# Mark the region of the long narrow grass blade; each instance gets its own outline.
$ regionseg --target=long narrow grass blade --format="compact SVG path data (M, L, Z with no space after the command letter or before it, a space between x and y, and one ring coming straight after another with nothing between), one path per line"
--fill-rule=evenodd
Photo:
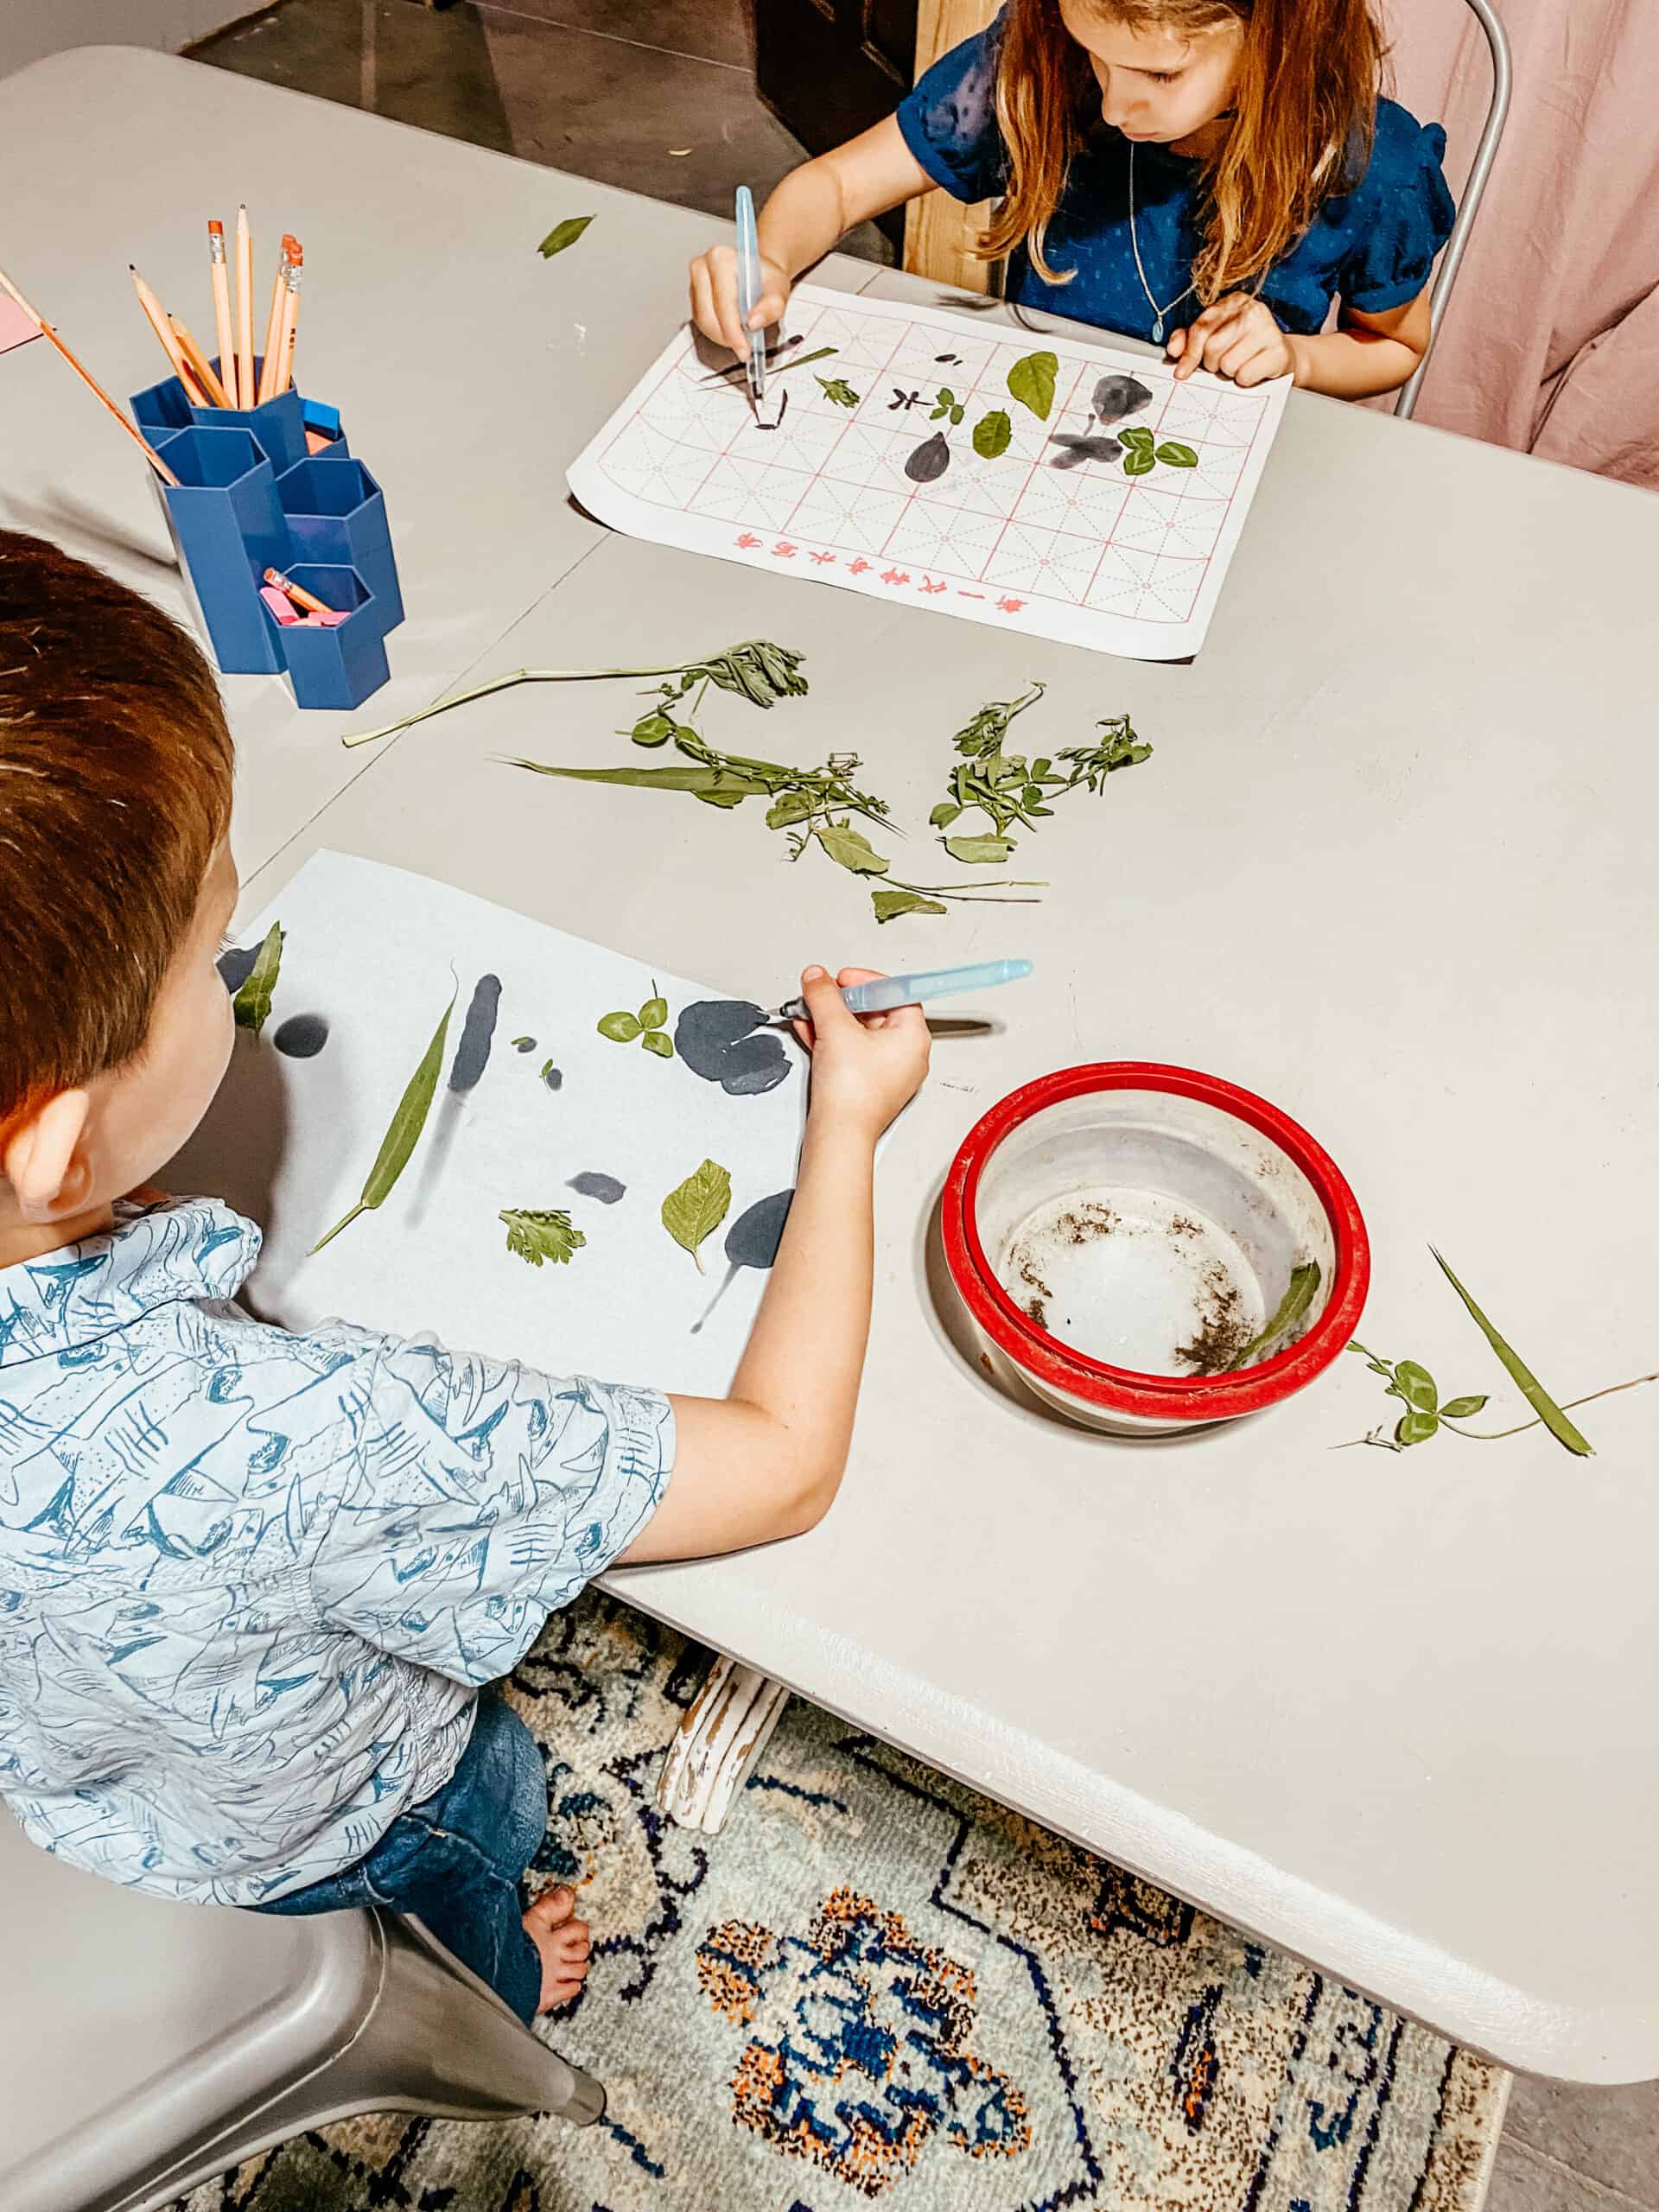
M311 1249L311 1256L329 1243L360 1213L378 1208L392 1191L411 1157L425 1124L435 1093L444 1058L448 1030L457 994L454 992L422 1060L405 1089L356 1205Z
M433 716L497 692L526 683L573 682L669 676L679 673L682 664L669 667L571 670L535 670L524 668L499 676L467 690L452 695L391 723L367 732L346 734L340 741L344 747L352 748L388 738Z
M1430 1245L1432 1255L1488 1341L1495 1354L1545 1426L1568 1451L1579 1456L1594 1456L1593 1448L1493 1325L1436 1249Z
M1279 1305L1261 1332L1252 1338L1226 1364L1225 1371L1231 1371L1260 1363L1280 1341L1287 1338L1309 1308L1320 1284L1321 1271L1318 1262L1310 1261L1293 1268L1288 1287Z
M740 798L766 795L770 787L763 781L701 764L664 767L574 768L554 766L513 756L504 763L542 775L614 785L686 792L700 796L715 791L729 792Z
M274 922L262 944L253 966L232 1000L235 1024L258 1037L270 1012L274 990L280 971L285 937L280 924Z

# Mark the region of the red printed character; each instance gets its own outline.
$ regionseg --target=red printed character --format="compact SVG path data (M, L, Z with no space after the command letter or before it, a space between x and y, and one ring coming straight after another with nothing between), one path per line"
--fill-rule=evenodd
M855 559L849 564L850 575L860 575L869 569L872 564L861 556Z
M995 602L998 609L1007 613L1012 613L1022 610L1026 603L1022 599L1012 597L1001 597Z
M832 551L815 551L810 552L810 557L816 564L833 564L837 557Z
M745 531L735 539L735 545L741 550L753 550L761 545L762 540L753 533Z
M948 587L944 581L936 582L925 576L921 587L923 593L931 595L945 592Z
M784 557L793 557L798 549L795 545L781 539L771 549L775 556Z
M911 580L908 572L902 572L893 569L882 572L880 580L885 583L891 586L907 584Z

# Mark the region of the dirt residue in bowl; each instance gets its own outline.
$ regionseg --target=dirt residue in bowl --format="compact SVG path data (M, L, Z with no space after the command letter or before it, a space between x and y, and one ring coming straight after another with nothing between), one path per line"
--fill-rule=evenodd
M1199 1325L1194 1338L1177 1348L1175 1356L1193 1376L1210 1376L1226 1370L1251 1340L1253 1331L1249 1312L1241 1312L1242 1298L1240 1288L1220 1263L1211 1263L1201 1278Z
M1085 1200L1060 1217L1055 1226L1055 1233L1074 1248L1114 1232L1119 1225L1119 1217L1110 1207L1099 1201Z

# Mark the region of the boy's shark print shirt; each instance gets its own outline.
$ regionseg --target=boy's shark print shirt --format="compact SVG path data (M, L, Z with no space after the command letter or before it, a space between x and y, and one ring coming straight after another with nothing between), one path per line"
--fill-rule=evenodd
M35 1841L67 1859L145 1891L183 1899L254 1905L340 1870L366 1854L397 1815L448 1779L470 1735L478 1687L512 1670L545 1621L620 1553L654 1510L673 1465L673 1414L660 1393L543 1374L334 1322L299 1336L256 1321L232 1301L258 1256L259 1230L221 1203L118 1205L114 1231L0 1272L0 1791Z

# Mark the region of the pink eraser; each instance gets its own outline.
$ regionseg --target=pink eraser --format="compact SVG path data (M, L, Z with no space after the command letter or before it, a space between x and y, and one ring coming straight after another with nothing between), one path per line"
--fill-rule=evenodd
M275 586L264 585L260 588L260 596L280 625L291 626L298 623L299 617L293 604L283 592Z

